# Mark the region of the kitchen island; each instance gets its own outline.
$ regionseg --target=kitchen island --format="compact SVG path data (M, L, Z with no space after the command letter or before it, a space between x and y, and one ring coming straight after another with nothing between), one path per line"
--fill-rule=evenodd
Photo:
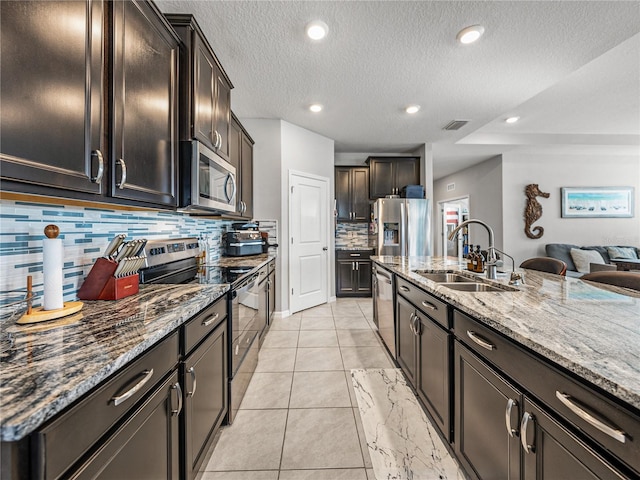
M493 281L470 273L454 258L372 256L374 263L394 274L395 327L398 362L426 409L469 473L476 478L517 476L521 464L524 479L541 467L557 472L565 465L597 472L596 478L626 478L639 472L640 391L640 293L628 289L592 284L576 279L528 270L524 271L525 285L508 287L508 275ZM420 275L439 272L459 274L484 285L499 287L500 291L460 291ZM563 453L546 453L555 441ZM486 445L479 447L479 438L486 438ZM556 463L550 467L545 461L555 459Z

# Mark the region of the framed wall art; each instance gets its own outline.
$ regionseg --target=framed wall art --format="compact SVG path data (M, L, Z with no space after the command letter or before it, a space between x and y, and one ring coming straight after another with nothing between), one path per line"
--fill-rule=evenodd
M561 216L564 218L588 218L592 217L627 218L634 216L634 187L563 187L561 190Z

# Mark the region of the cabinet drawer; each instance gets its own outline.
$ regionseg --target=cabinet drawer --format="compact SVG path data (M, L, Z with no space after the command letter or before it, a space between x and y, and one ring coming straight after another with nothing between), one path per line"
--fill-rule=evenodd
M353 260L368 260L374 253L373 249L368 250L336 250L336 259Z
M276 263L275 259L270 261L269 260L268 266L268 270L269 274L270 274L275 271L276 267Z
M448 317L448 313L447 304L439 300L432 295L420 289L411 283L397 276L396 286L397 292L409 300L425 314L448 329L450 325Z
M636 471L640 473L640 417L636 414L602 395L553 366L546 363L516 345L496 332L460 312L454 311L454 329L456 337L470 348L485 358L539 399L547 406L580 431L622 460Z
M38 478L55 479L66 470L118 421L170 371L176 366L178 357L178 333L175 332L105 382L95 391L87 396L65 413L34 434L37 451L44 453L36 458Z
M212 305L200 313L185 324L184 329L184 337L183 341L184 349L184 356L188 355L191 350L209 333L213 331L227 316L227 295L225 294Z

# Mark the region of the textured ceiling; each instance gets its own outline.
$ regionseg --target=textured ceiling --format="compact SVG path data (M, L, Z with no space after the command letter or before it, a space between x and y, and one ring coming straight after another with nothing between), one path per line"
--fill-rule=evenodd
M640 144L640 1L413 1L338 1L156 1L164 13L193 13L235 86L232 95L232 108L239 118L279 118L335 140L336 152L409 152L425 142L434 144L434 174L436 178L518 146L576 144L636 147ZM479 23L487 29L477 44L461 46L454 39L460 28ZM329 36L319 43L305 38L304 24L319 18L329 25ZM455 118L470 121L459 131L447 132L441 128ZM506 130L502 119L511 114L522 116L522 121ZM410 104L423 106L417 115L408 116L403 109ZM315 102L325 105L322 114L310 114L308 106Z

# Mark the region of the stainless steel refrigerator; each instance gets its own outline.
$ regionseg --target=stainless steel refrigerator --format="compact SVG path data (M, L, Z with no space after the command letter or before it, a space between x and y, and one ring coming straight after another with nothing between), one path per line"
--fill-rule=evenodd
M431 213L431 204L429 199L382 198L375 201L373 214L374 230L377 237L377 255L410 256L432 256Z

